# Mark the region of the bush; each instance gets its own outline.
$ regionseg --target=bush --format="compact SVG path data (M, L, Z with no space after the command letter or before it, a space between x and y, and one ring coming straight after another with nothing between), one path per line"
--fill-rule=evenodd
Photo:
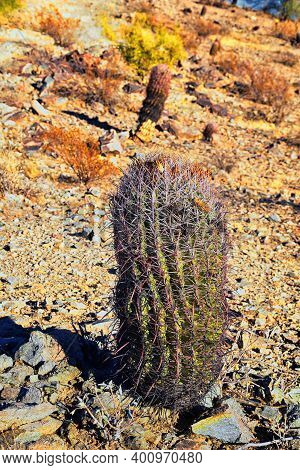
M0 0L0 14L7 14L11 12L16 9L20 8L22 5L22 4L21 0Z
M80 20L71 18L67 18L63 17L59 11L54 5L50 5L47 9L43 9L38 15L37 19L39 24L39 28L42 32L47 34L53 38L56 44L61 46L66 47L70 46L74 41L74 34L80 23Z
M120 323L117 335L118 355L122 358L120 366L125 383L143 397L161 405L180 410L188 409L196 406L219 374L224 353L224 334L228 321L224 286L226 274L227 235L224 211L207 175L200 166L177 158L173 160L160 154L147 156L146 160L136 160L123 178L116 194L112 199L112 212L115 248L118 267L118 281L116 289L116 312Z
M161 23L155 24L146 13L135 13L131 25L126 25L121 28L122 42L120 45L120 49L126 61L131 64L137 69L138 73L142 75L152 67L160 63L164 63L168 65L173 65L180 60L182 60L187 56L184 48L183 41L178 31L172 31Z
M281 21L277 22L275 28L274 33L277 37L290 40L296 38L297 33L300 32L300 25L299 21L285 20L286 21Z
M300 0L285 0L282 5L280 12L282 18L287 19L298 19L300 16Z
M99 147L97 141L87 137L77 128L65 130L57 127L52 127L47 131L45 132L44 137L47 141L46 145L46 149L54 152L69 166L70 166L80 181L85 184L105 177L117 174L118 172L115 166L108 162L106 158L102 158L99 154Z
M246 97L256 102L270 106L273 112L272 121L276 122L280 122L286 114L291 98L291 88L286 78L281 74L277 72L270 66L266 65L254 64L249 61L241 61L236 53L231 51L222 54L218 60L218 64L221 69L226 72L232 73L244 82L243 92Z

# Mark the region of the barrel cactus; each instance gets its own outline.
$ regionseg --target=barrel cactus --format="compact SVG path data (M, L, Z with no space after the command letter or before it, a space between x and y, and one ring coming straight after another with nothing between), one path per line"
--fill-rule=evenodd
M142 108L139 113L138 128L140 128L143 123L149 120L153 122L157 122L161 116L163 111L165 102L169 94L170 89L171 75L170 69L164 64L160 64L152 68L150 75L148 84L146 90L146 96L143 102Z
M135 160L121 181L118 189L111 201L115 250L118 267L118 279L115 295L115 304L119 325L117 336L117 350L120 361L123 380L141 396L155 403L179 410L189 409L197 404L220 373L224 351L224 334L227 323L227 311L225 295L227 236L225 214L218 197L207 174L200 166L182 159L156 154L141 160Z

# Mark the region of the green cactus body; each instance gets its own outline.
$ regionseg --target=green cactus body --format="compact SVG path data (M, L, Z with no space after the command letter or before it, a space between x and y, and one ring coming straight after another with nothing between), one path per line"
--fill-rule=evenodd
M227 310L224 289L226 269L227 236L224 212L208 177L197 165L180 160L156 155L146 161L135 161L123 178L116 194L112 199L112 211L114 230L114 240L119 273L115 299L119 326L117 341L123 377L139 394L165 406L182 409L196 405L218 375L222 365L224 334L227 323Z

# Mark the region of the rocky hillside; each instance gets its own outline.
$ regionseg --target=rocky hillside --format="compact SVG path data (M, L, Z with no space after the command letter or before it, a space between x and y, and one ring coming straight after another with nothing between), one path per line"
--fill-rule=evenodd
M93 0L56 1L53 9L46 0L27 0L23 8L0 17L0 429L0 448L59 449L154 449L164 448L186 449L253 448L296 449L300 422L299 351L297 346L299 325L299 216L300 74L299 23L280 22L268 14L237 8L221 2L159 0L154 2L116 0L112 2ZM180 419L176 413L147 406L126 393L112 381L116 366L112 353L115 328L112 297L116 274L108 202L121 175L135 156L157 147L192 159L210 171L215 184L221 189L227 209L231 242L228 297L233 324L227 334L228 349L221 377L196 410ZM172 65L171 89L162 115L156 126L144 127L134 136L149 74L138 57L134 64L118 51L126 27L133 24L135 12L146 15L154 29L163 23L181 41L186 52ZM213 132L203 132L210 122Z

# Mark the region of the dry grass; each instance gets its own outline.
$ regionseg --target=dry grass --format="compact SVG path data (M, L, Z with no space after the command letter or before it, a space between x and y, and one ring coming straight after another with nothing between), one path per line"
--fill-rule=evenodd
M59 156L75 173L79 181L85 184L103 178L115 175L119 172L116 167L104 158L99 155L99 149L97 141L85 136L78 128L67 129L67 130L56 127L52 127L43 134L46 141L46 148Z
M80 20L71 18L67 18L63 17L59 11L53 4L39 12L37 16L38 28L41 32L46 33L54 39L55 43L61 46L66 47L70 46L74 41L75 34L74 36L75 30L80 26Z
M277 23L276 24L274 30L274 35L277 37L290 40L291 39L295 38L298 32L299 34L300 30L300 21L284 20L286 21L281 21Z

